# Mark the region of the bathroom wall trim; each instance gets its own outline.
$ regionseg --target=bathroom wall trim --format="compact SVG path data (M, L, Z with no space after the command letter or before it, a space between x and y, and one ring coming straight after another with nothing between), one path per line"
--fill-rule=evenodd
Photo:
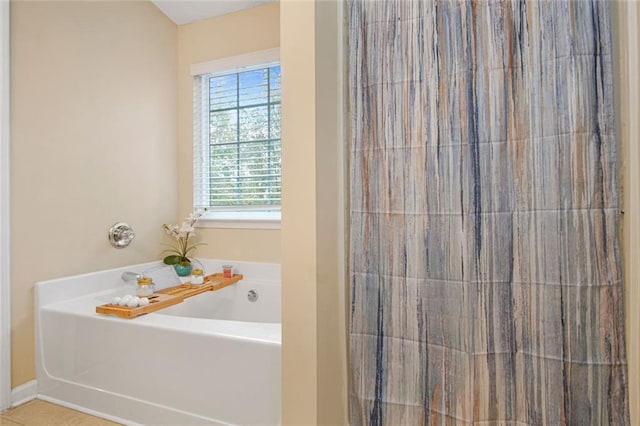
M10 80L9 76L10 66L10 2L6 0L0 0L0 411L9 408L11 401L11 332L10 261L10 186L9 182L10 176L10 144L9 140L10 136Z
M11 407L15 407L21 405L30 401L37 397L37 380L32 380L28 382L14 388L11 392Z

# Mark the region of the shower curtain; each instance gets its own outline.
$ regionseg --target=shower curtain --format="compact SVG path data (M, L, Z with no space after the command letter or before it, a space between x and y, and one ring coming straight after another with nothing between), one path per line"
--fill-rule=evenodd
M348 0L350 144L350 417L352 425L501 424L556 425L629 425L623 321L623 290L618 240L619 209L617 150L614 129L611 43L609 5L606 1L470 1Z

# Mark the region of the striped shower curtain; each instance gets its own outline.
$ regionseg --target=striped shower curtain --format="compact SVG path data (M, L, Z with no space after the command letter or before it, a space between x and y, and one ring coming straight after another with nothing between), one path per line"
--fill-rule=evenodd
M619 211L617 144L614 131L611 33L607 1L403 0L348 0L350 141L350 417L352 425L437 425L629 425L623 321L623 290L618 239Z

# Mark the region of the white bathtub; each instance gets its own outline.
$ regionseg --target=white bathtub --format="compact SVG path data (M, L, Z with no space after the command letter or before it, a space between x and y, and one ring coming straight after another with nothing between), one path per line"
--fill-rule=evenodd
M114 296L134 293L135 283L125 284L120 278L123 270L141 272L157 265L152 263L36 283L36 352L38 397L126 424L169 425L205 424L271 425L280 423L281 328L280 323L280 274L279 265L229 262L235 264L237 273L242 273L245 278L236 284L215 292L209 292L187 299L183 303L130 320L95 313L95 306L109 302ZM207 273L221 271L221 261L203 261ZM257 301L251 303L246 296L251 289L259 295Z

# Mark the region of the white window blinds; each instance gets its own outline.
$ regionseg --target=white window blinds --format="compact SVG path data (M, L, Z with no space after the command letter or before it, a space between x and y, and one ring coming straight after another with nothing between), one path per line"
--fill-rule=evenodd
M194 207L210 210L274 210L280 208L281 192L280 96L280 66L277 62L235 72L221 72L194 76Z

